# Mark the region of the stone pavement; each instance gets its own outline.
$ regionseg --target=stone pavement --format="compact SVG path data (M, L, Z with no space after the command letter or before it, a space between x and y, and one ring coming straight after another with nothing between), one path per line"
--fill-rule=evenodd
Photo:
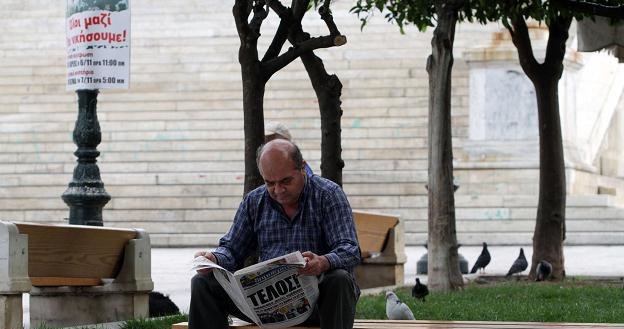
M189 270L192 256L200 248L153 248L152 253L152 277L155 285L155 289L169 295L182 311L187 312L190 299L190 279L195 273ZM624 246L566 246L564 250L567 276L609 276L620 277L624 276ZM526 257L529 261L532 256L532 247L528 246L490 246L492 261L486 268L486 274L504 275L518 255L520 247L524 248ZM413 284L416 273L416 263L426 251L424 247L414 246L406 247L407 261L405 268L405 284ZM481 246L462 246L459 251L468 261L471 268L481 250ZM418 275L418 276L426 281L426 276Z

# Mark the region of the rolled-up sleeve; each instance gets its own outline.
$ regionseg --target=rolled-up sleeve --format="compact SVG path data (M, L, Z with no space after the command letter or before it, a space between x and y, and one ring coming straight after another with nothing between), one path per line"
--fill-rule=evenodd
M330 264L330 268L339 268L350 269L358 265L361 262L360 253L352 211L346 196L342 189L336 186L328 191L324 197L324 206L325 217L323 221L323 228L330 250L325 256L328 260Z

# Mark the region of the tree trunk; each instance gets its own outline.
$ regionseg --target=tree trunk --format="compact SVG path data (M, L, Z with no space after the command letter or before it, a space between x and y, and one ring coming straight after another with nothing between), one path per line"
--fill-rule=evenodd
M544 63L540 64L535 60L526 23L522 17L512 18L513 30L510 29L512 40L517 49L521 66L535 87L537 100L540 153L539 151L540 170L538 203L535 229L533 239L533 253L529 278L534 280L537 263L544 259L553 265L552 280L563 280L565 276L563 245L565 236L566 179L558 95L558 82L563 72L563 62L566 48L565 43L568 37L568 32L571 22L571 17L563 17L559 16L549 20L549 36Z
M566 186L565 169L558 99L558 78L544 77L543 82L535 85L538 107L539 139L540 150L539 154L540 160L539 191L537 215L533 240L533 254L529 278L534 279L537 263L542 260L546 260L552 264L553 268L551 279L556 280L562 280L565 276L563 248L563 242L565 238L565 220Z
M458 250L455 222L455 210L452 180L452 146L451 123L451 76L453 61L453 47L455 28L458 17L456 6L458 2L448 1L436 1L436 9L438 20L432 39L432 55L428 57L427 69L429 76L429 174L428 191L429 209L428 232L428 286L431 291L446 291L457 290L463 287L463 281L458 262Z
M245 172L244 195L256 188L265 183L261 175L260 175L256 161L256 152L259 147L264 142L264 126L263 103L266 82L258 78L259 75L247 74L243 73L243 102L244 122ZM247 71L244 67L242 71Z
M340 95L341 96L342 85L339 79L336 75L328 75L321 59L311 52L301 56L302 61L310 78L318 100L321 119L321 175L326 178L329 179L342 186L342 170L344 166L344 162L341 157L341 117L342 115Z
M244 0L236 0L233 7L232 11L240 41L238 56L241 69L243 96L244 128L244 149L245 172L244 195L264 183L256 164L256 150L264 142L264 125L263 102L266 83L268 79L267 75L263 70L259 60L257 47L261 24L268 13L264 8L264 4L260 2L256 3ZM253 11L253 17L249 22L248 18Z

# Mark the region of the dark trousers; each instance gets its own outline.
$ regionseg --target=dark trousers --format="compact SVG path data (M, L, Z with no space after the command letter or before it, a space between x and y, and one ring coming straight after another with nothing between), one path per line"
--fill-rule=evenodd
M323 329L349 329L353 328L356 305L359 295L359 290L351 273L341 269L334 269L326 272L320 277L319 286L319 296L316 307L310 317L301 325L310 326L319 326ZM252 322L249 318L240 312L216 279L212 273L208 275L195 275L191 282L191 297L189 313L189 329L222 329L229 328L227 316L232 315L245 321Z

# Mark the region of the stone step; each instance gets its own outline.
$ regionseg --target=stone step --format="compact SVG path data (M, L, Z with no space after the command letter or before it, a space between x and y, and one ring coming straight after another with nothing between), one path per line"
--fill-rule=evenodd
M231 14L232 0L211 7L194 0L172 8L169 2L155 1L132 3L132 29L131 88L125 91L102 90L98 98L98 113L103 135L98 162L106 188L114 199L104 208L104 222L119 227L142 227L149 231L153 246L180 246L215 245L228 227L242 194L243 172L242 93L237 55L239 42ZM346 46L316 51L330 73L337 74L342 83L344 186L354 207L399 214L406 223L407 244L420 244L426 239L427 197L427 157L428 77L424 66L429 55L432 29L422 34L410 25L404 34L378 14L361 32L358 18L348 12L353 3L338 1L331 5L339 30L349 38ZM24 1L8 0L3 5L0 39L0 219L64 222L69 210L59 197L66 189L76 162L71 138L77 109L75 93L65 91L65 62L63 8L41 0ZM502 29L499 25L462 24L457 27L453 76L453 147L458 162L454 174L461 187L456 194L459 243L480 244L485 239L502 245L514 241L529 244L532 236L538 181L537 157L481 159L460 150L468 131L468 69L461 52L469 46L490 43L490 32ZM271 78L265 96L265 119L282 121L289 126L314 170L319 173L320 143L318 103L301 62L297 60ZM622 213L614 196L569 196L567 214L569 232L567 243L619 242ZM327 34L327 27L314 14L303 25L313 35ZM261 55L270 42L275 16L265 22L259 45ZM600 179L587 176L588 183Z
M190 196L194 197L209 196L242 196L242 185L237 185L238 175L235 180L202 184L184 183L184 177L189 175L179 175L180 183L161 177L162 173L157 175L157 185L147 185L152 181L147 179L143 181L127 179L131 175L121 174L119 179L114 179L113 174L104 173L106 190L112 197L167 197ZM455 196L455 205L463 211L485 210L489 220L504 220L508 217L513 217L516 211L524 212L525 208L535 208L538 200L536 196L522 195L507 196L495 195L483 195L477 196L458 193ZM426 182L411 182L387 184L351 181L346 181L344 187L346 193L350 196L370 196L374 197L380 194L395 197L402 208L419 208L427 204L427 192L424 186ZM43 185L47 180L43 174L39 177L42 184L29 186L12 185L4 174L5 181L9 184L3 184L0 188L0 197L7 199L16 198L47 198L58 195L71 178L71 171L63 175L56 175L58 181L63 178L68 178L64 184ZM566 200L569 208L580 209L587 207L591 209L605 207L615 207L619 205L618 197L609 195L569 195ZM200 178L207 174L195 174ZM351 177L351 172L347 172L347 178ZM140 172L142 177L149 177ZM414 214L409 210L410 215Z
M512 233L533 232L535 225L535 219L517 219L505 221L473 220L458 220L456 221L457 231L465 234L470 233ZM570 233L575 232L624 232L624 222L618 219L614 219L592 218L588 219L566 218L566 232ZM406 223L406 233L427 233L427 220L413 220ZM568 208L566 213L574 213L577 208Z
M145 151L137 152L127 151L108 152L102 153L98 159L99 163L130 162L147 162L171 160L173 162L223 160L243 160L244 155L240 151L234 150L188 150L181 149L172 151ZM426 161L428 151L422 148L408 150L398 149L387 150L381 149L361 149L343 150L342 155L343 160L354 161L358 160L375 159L379 160L408 159L415 161L414 168L422 168L418 165ZM12 152L0 153L0 163L73 163L76 159L72 152L61 151L63 152L33 152L29 153L19 152ZM305 158L310 162L318 162L321 156L319 146L306 149L303 153Z
M191 65L187 65L185 70L166 71L165 68L160 68L144 71L134 68L131 72L131 85L136 82L163 81L167 81L167 74L172 81L189 82L197 82L202 81L207 82L226 81L239 82L240 78L240 69L230 65L231 69L226 71L199 71ZM18 73L19 68L11 68L0 77L0 85L27 84L36 84L52 80L60 81L64 81L66 77L65 70L57 69L47 69L28 72ZM353 79L389 79L391 78L408 80L412 78L411 71L404 68L396 68L392 69L388 68L381 69L377 68L349 68L351 69L341 71L339 78L344 80ZM274 77L277 80L304 80L308 79L307 73L304 69L294 68L290 70L284 70ZM415 76L426 77L426 72ZM179 98L174 93L170 97ZM132 97L134 94L127 93L128 97ZM4 96L2 101L7 102ZM235 61L235 59L231 59L230 62ZM56 95L50 94L51 97Z
M220 172L207 174L203 173L120 173L110 174L103 172L101 176L105 185L145 185L149 186L158 185L194 185L227 184L243 184L243 172ZM383 171L348 171L343 174L343 181L348 182L353 182L377 184L412 183L425 184L427 177L426 171L422 170L398 171ZM64 190L71 179L70 173L53 173L47 174L0 174L0 187L31 186L60 186Z
M234 212L242 197L238 194L233 196L213 195L192 196L182 195L176 197L152 195L132 197L116 196L106 205L106 210L180 210L199 211L209 209L227 209ZM457 204L455 210L457 222L470 223L473 230L490 231L508 231L518 230L519 221L523 221L525 224L535 220L536 213L535 206L509 208L489 207L472 208ZM406 232L412 232L426 231L426 219L428 215L427 203L413 204L402 204L400 196L387 196L349 195L351 206L357 209L364 208L384 213L399 213L406 224ZM26 197L22 198L4 198L0 204L0 210L11 211L17 211L21 209L44 210L62 210L68 208L59 198L64 189L59 188L55 197L39 198ZM566 212L566 220L604 220L614 224L624 216L624 208L608 207L567 207Z
M217 109L190 109L174 108L159 110L152 110L148 108L143 110L131 111L110 112L107 101L102 102L98 101L99 105L98 119L102 125L107 125L106 129L102 129L102 134L111 131L119 131L116 127L117 122L121 123L129 121L154 122L161 122L199 120L217 120L221 122L230 121L240 123L244 117L241 108ZM34 123L74 123L77 118L77 104L73 104L76 108L71 111L55 112L50 112L43 116L38 113L21 113L0 115L2 122L0 133L5 132L14 132L31 128L30 125ZM314 130L311 128L318 130L319 122L319 108L310 108L284 109L274 109L268 110L265 117L267 121L274 120L279 120L292 125L293 130L307 129ZM425 110L395 107L386 109L372 108L362 108L355 111L345 111L342 116L346 128L362 128L361 125L350 127L351 120L370 117L380 120L391 118L426 117ZM171 127L165 125L156 127L155 131L171 130ZM218 125L214 130L232 129L227 126ZM400 125L396 128L407 129L413 128L406 125ZM459 116L457 125L464 121ZM379 127L382 129L391 127Z
M221 130L217 127L213 130L166 130L167 123L165 120L164 129L149 131L118 131L102 132L102 139L104 143L121 142L171 140L183 141L188 140L204 140L208 142L217 139L243 139L243 133L240 129ZM49 132L44 135L31 132L25 129L33 123L16 123L16 125L24 125L24 128L8 127L8 123L4 130L14 130L0 133L0 143L65 143L71 141L73 131ZM398 128L386 127L358 128L354 129L347 127L341 133L341 139L346 140L351 139L384 138L391 135L395 138L425 138L426 130L422 127L404 127ZM297 137L296 141L319 138L319 128L292 128L291 133ZM113 120L99 121L103 125L105 121L109 127L113 126ZM144 122L138 118L143 116L138 116L126 121ZM189 116L183 120L190 120L192 116ZM278 120L282 123L287 120ZM171 121L176 121L172 117Z
M150 210L148 214L142 214L138 217L131 211L108 210L103 213L105 226L136 228L141 228L150 233L151 240L153 247L181 246L214 245L230 226L230 219L233 214L233 210L205 210L198 214L187 210L162 212ZM465 245L477 245L484 241L494 245L508 245L531 244L533 233L534 221L513 221L503 226L499 223L493 224L489 222L473 223L457 220L458 242ZM609 244L624 244L624 234L622 224L615 220L590 219L592 220L566 220L568 229L565 244L569 245L584 244L604 245ZM61 218L68 216L68 209L48 212L43 215L31 213L26 216L27 221L62 224L67 222ZM423 220L424 231L406 231L406 245L420 245L425 243L427 238L426 224ZM20 221L16 216L24 213L0 211L0 215L3 219ZM54 215L58 220L44 219L46 215ZM183 215L189 219L181 221L175 219ZM203 220L204 216L213 216L210 222ZM168 233L174 227L178 233L174 235ZM127 219L120 221L112 220L119 217L135 219ZM479 230L478 226L489 228L485 231ZM514 229L510 230L509 226L518 226ZM224 220L218 220L219 216L223 216Z
M176 162L172 161L162 162L114 162L116 163L102 162L99 165L100 171L107 174L120 173L185 173L203 172L208 174L212 172L226 172L230 171L239 172L244 172L244 165L243 161L238 160L234 161L180 161ZM22 163L6 164L0 163L0 174L44 173L66 173L70 174L74 171L75 164L70 162L68 163L48 163L26 164ZM356 160L350 162L345 170L355 171L370 170L371 167L381 171L407 171L412 169L416 163L412 160ZM311 164L316 166L316 162L311 160Z
M479 245L485 241L492 245L508 245L512 246L523 245L528 245L532 244L533 236L533 231L520 233L519 232L473 233L462 233L458 232L457 237L458 243L465 245ZM621 232L613 232L606 231L602 232L572 232L566 235L566 239L563 245L620 245L624 244L624 234ZM407 233L405 239L415 245L423 245L427 240L427 233Z
M98 98L98 112L119 111L169 111L173 109L230 109L241 108L242 104L240 99L220 99L196 101L173 100L163 101L127 102L101 102ZM408 107L423 108L423 104L426 104L427 96L415 96L403 98L394 98L378 97L345 99L341 106L344 111L356 111L362 108L376 108L382 113L391 109ZM4 104L0 109L0 113L30 113L63 112L71 111L77 109L75 95L68 94L63 96L56 96L57 102ZM265 99L265 107L274 110L296 110L302 108L312 108L317 109L316 99L309 91L301 94L309 97L286 99ZM451 98L454 102L467 104L465 96L457 95Z
M378 77L379 78L355 79L342 79L344 97L355 95L363 97L379 97L375 90L385 92L388 88L404 94L417 92L421 93L428 88L426 79L413 77L397 79ZM146 81L137 81L133 79L129 91L134 94L146 92L153 92L157 90L163 93L189 93L201 91L205 93L228 90L242 92L240 81L229 80L193 81L182 80L174 81L167 80L161 81L152 80ZM65 86L60 84L52 84L47 81L38 81L37 84L16 83L6 84L0 90L0 95L41 95L72 94L65 90ZM275 97L296 90L306 90L309 86L309 79L303 77L298 79L273 79L267 84L270 88L266 94L268 98ZM99 96L115 102L115 97L109 97L108 95L124 94L120 92L106 91ZM466 87L467 79L458 79L454 87ZM17 67L8 69L1 69L0 72L7 71L22 71L26 68ZM201 71L211 72L208 68L198 68L195 72ZM38 72L33 72L25 77L41 75ZM23 80L7 79L12 82L19 82ZM161 72L165 70L158 69L160 65L155 67ZM62 78L56 75L55 80ZM4 72L3 76L10 76ZM400 94L392 94L396 97Z
M180 149L187 150L221 150L242 149L243 140L212 139L214 140L158 140L140 141L124 143L124 140L117 143L104 141L96 148L102 153L113 151L175 151ZM360 149L395 148L426 148L427 144L425 138L411 138L397 139L386 138L382 139L343 139L342 148ZM65 152L72 153L77 147L70 142L64 143L0 143L0 149L9 152ZM300 140L298 143L301 148L305 150L310 149L319 149L318 141Z

